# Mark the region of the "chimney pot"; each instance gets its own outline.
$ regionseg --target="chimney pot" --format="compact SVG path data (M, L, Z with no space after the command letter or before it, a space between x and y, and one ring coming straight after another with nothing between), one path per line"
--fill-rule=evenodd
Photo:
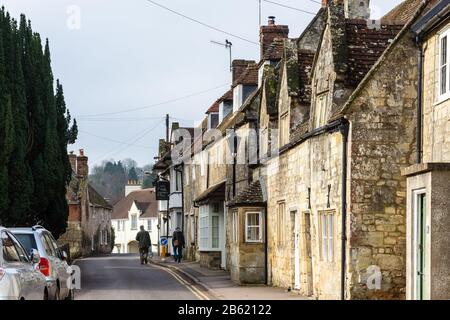
M80 156L84 156L84 149L81 149L79 150Z
M269 27L271 25L275 25L275 21L276 17L274 16L270 16L268 17L269 21L268 19L268 23Z

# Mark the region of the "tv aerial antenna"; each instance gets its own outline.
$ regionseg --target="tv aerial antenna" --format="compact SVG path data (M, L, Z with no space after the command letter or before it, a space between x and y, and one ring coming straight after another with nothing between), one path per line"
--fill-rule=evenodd
M226 38L225 43L223 43L211 40L211 43L221 46L229 50L230 64L230 71L232 71L232 48L233 44L227 39Z

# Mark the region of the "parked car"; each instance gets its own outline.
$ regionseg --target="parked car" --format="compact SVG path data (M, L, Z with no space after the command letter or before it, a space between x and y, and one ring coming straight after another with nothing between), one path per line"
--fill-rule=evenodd
M12 233L5 228L0 227L0 300L48 300L48 292L46 280L39 270L38 265L40 258L39 254L37 250L32 250L29 255L26 250Z
M34 249L38 251L40 256L39 267L40 271L46 278L49 291L49 298L52 300L59 300L63 299L70 300L74 299L74 292L71 285L71 270L67 262L67 254L60 249L51 233L41 226L35 226L31 228L10 228L11 232L17 237L22 244L28 251Z

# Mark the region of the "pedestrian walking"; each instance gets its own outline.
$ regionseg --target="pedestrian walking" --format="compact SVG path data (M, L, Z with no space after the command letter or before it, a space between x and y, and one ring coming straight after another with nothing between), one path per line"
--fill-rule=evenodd
M138 241L139 245L140 260L141 264L148 264L148 256L149 248L151 248L151 239L149 233L145 230L144 226L140 226L140 231L137 235L136 237L136 241Z
M185 240L184 235L180 228L178 227L177 227L173 234L172 241L174 252L175 261L179 263L181 262L183 250L185 247Z

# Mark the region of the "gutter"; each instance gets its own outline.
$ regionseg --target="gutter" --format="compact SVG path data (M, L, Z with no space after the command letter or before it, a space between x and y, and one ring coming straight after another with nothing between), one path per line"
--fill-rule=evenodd
M416 36L416 43L419 49L418 70L418 89L417 87L418 92L417 113L417 119L416 142L417 145L416 150L416 163L420 164L422 162L423 150L422 135L423 135L422 131L423 121L423 103L422 98L423 94L422 90L423 86L423 70L424 54L422 44L419 36Z
M348 174L347 176L348 162L348 146L349 124L347 120L343 119L342 123L339 128L343 138L342 149L342 181L341 204L342 205L341 212L342 219L341 223L342 225L341 244L341 300L345 300L346 276L346 260L347 238L347 182Z

